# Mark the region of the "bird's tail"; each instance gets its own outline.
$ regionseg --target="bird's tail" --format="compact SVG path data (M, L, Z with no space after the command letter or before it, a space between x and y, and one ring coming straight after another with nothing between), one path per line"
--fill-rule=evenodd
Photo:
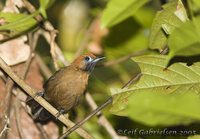
M26 100L26 103L31 109L32 116L35 121L40 122L45 122L49 120L51 116L51 114L37 102L31 97L29 95Z

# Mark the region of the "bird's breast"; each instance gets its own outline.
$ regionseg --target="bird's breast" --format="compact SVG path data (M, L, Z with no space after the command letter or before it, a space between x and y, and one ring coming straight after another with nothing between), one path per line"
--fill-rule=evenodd
M77 103L77 99L83 94L87 86L88 82L88 74L84 72L74 71L64 71L66 72L65 74L63 70L63 74L61 75L60 76L58 72L56 76L55 74L55 78L53 78L47 82L45 90L45 96L48 101L53 105L58 108L59 107L63 107L66 109L70 109Z

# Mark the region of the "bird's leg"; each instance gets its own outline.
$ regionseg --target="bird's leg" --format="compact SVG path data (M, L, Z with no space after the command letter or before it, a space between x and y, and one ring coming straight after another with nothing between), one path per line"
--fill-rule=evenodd
M42 106L35 114L34 112L33 119L35 119L36 120L39 116L41 112L44 108Z
M64 108L60 108L58 111L58 114L57 112L55 116L57 121L57 119L58 119L60 115L61 115L65 112Z

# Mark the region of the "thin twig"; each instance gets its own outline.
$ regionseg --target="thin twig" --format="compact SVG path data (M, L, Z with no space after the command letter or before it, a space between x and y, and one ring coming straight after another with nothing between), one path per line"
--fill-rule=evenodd
M68 135L77 129L77 131L80 127L82 125L91 118L97 113L107 106L112 103L112 98L111 96L108 100L107 99L105 103L104 103L95 110L92 112L85 118L79 122L71 128L60 137L59 138L59 139L63 139Z
M144 49L136 52L134 52L130 54L119 58L115 60L110 61L102 64L97 65L99 66L104 66L105 67L115 65L123 62L126 61L132 57L133 57L145 54L148 52L148 49Z
M12 94L11 96L11 91L13 87L14 83L11 78L8 77L6 83L6 92L7 94L5 99L6 107L5 109L6 113L7 116L10 117L10 110L11 104L11 100Z
M42 139L49 139L48 135L41 124L40 123L36 123L37 128L40 130L41 136ZM33 118L33 117L32 116L32 118Z
M20 107L19 102L17 99L16 101L15 105L16 103L15 108L15 112L16 118L15 116L16 122L16 123L19 135L21 139L25 139L24 136L23 129L22 131L21 123L20 118L21 120L20 115Z
M5 117L5 123L3 128L0 133L0 138L6 137L4 136L6 132L7 134L7 130L11 129L9 127L10 121L8 117L7 116L6 114Z
M54 41L55 52L57 59L61 61L65 66L67 65L68 67L69 63L66 59L65 61L65 58L57 43ZM41 31L41 35L43 35L46 40L50 45L51 42L51 36L49 32L43 30L39 30Z
M53 61L55 69L58 70L59 68L57 61L58 61L57 58L55 50L56 45L55 44L56 31L51 31L50 35L51 34L50 48L50 51Z
M50 76L52 75L52 73L49 69L45 64L42 59L40 55L36 54L36 60L42 72L43 75L44 73L44 75L47 79L51 77Z
M34 6L32 6L32 4L27 0L22 0L25 6L26 8L27 6L27 10L31 13L35 12L36 10ZM41 22L43 20L41 16L40 15L36 15L38 16L35 16L35 19L39 22Z
M19 88L20 87L33 98L37 102L41 105L48 111L53 115L56 117L56 115L58 112L55 108L44 99L41 97L40 96L36 97L35 98L35 94L38 93L29 86L13 72L11 68L3 61L4 60L0 58L0 66L3 71L14 80L14 82L18 84ZM60 115L58 118L62 123L69 127L73 127L75 124L71 121L68 119L66 119L64 115ZM92 139L95 137L93 137L84 130L81 128L80 128L76 130L78 134L87 139Z
M129 86L131 84L139 79L142 75L142 73L138 73L138 74L130 79L121 89L125 89L124 88Z
M100 110L96 115L98 116L98 123L105 128L108 133L109 133L112 138L113 139L118 139L123 138L119 136L114 129L110 123L106 118L101 112ZM93 109L91 110L94 110L98 107L94 100L93 99L89 92L88 91L85 95L86 100L91 108ZM125 139L124 136L123 139Z

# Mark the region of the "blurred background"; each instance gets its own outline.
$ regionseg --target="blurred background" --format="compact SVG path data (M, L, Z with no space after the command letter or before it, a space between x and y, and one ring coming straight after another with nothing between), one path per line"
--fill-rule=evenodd
M107 58L98 65L90 77L88 90L98 105L103 104L111 95L111 88L120 88L126 84L131 79L141 71L138 66L130 57L146 53L148 47L150 31L153 19L155 16L157 11L161 9L161 5L165 3L165 0L154 0L150 1L138 10L131 16L122 22L109 28L102 27L101 22L102 11L104 10L109 0L52 0L47 10L47 15L48 19L58 31L58 36L56 37L56 41L60 47L66 60L70 63L79 55L87 52L91 52L98 56L104 56ZM113 115L109 113L109 107L103 110L104 115L108 118L116 132L120 129L126 129L130 130L138 128L139 129L148 129L152 128L125 117ZM49 44L44 37L41 36L37 42L36 51L51 71L55 72L53 61L50 52ZM83 127L90 133L98 139L107 139L111 138L107 131L97 123L97 117L93 117L92 119L85 123ZM79 121L88 115L91 111L91 110L83 98L75 111L70 114L70 118L74 121ZM162 139L167 138L164 136L148 136L148 139ZM36 8L39 8L39 1L31 0L30 1ZM68 137L70 139L79 138L81 137L74 133ZM166 137L180 139L187 137L176 136ZM154 129L164 129L164 127L154 127ZM3 8L3 4L5 1L1 0L1 8ZM61 61L59 64L60 67L64 66ZM169 127L169 129L178 128L176 127ZM45 82L46 78L47 77L43 77Z

